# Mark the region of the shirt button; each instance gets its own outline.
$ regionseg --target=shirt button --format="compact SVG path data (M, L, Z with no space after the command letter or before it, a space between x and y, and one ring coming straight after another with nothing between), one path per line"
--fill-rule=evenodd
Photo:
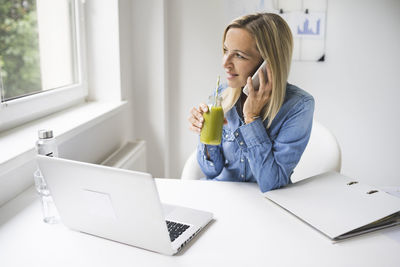
M242 173L241 178L244 178L244 175Z
M225 135L226 140L229 136L227 135Z
M215 165L211 162L210 161L210 166L214 166Z
M242 146L244 144L242 140L239 144Z
M242 157L240 161L243 162L244 162L244 159Z
M235 136L237 137L239 135L238 132L235 132Z

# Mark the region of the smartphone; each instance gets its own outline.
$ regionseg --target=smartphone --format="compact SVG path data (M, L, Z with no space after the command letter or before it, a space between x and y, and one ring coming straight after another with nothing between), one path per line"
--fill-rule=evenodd
M261 70L264 72L264 76L267 81L267 72L265 66L266 68L266 61L263 61L263 62L259 67L255 73L252 77L252 84L255 90L258 90L260 85L259 78L259 76L258 75ZM247 96L248 94L248 92L247 83L243 89L243 94L244 92Z

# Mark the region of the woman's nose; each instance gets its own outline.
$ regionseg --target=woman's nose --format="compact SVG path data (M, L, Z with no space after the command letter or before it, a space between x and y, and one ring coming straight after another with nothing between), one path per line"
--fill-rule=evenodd
M222 64L224 68L227 68L228 67L232 64L230 55L229 54L225 54L223 57L223 60Z

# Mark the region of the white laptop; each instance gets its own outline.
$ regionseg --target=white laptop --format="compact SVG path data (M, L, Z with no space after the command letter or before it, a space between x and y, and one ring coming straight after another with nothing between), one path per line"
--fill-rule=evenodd
M57 158L37 155L37 161L40 169L48 185L63 224L72 229L119 242L168 255L172 255L176 253L214 218L212 213L178 206L163 205L160 201L155 182L150 174L114 168Z

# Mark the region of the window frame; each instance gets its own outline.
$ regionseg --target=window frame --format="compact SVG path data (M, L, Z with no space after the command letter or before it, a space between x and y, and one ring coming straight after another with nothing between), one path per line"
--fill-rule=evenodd
M77 69L78 82L72 85L52 89L10 100L0 103L0 132L13 128L25 123L45 116L80 103L83 103L88 95L87 68L86 51L85 25L84 10L84 0L72 0L72 4L74 9L74 19L73 24L76 36L74 37L76 43Z

